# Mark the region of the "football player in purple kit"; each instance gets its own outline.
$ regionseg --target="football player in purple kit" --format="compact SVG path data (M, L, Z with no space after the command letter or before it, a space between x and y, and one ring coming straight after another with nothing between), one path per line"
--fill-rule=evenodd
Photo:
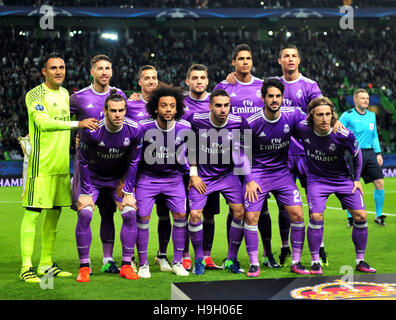
M190 114L197 112L207 112L209 109L209 100L210 94L206 91L209 83L207 66L200 64L193 64L188 69L185 82L189 89L184 98L185 112L182 118L186 120ZM208 199L203 211L203 248L205 264L205 268L211 270L217 270L222 269L214 263L211 255L211 251L214 239L215 225L214 215L219 214L220 212L220 200L218 191L209 195ZM183 266L189 271L192 267L192 263L189 252L189 239L187 233L187 239L184 253L183 254Z
M244 157L240 153L240 148L234 149L236 145L240 146L240 140L234 136L234 129L240 133L243 126L243 118L230 114L230 98L225 90L216 90L211 93L210 98L209 112L191 114L188 119L196 136L196 154L198 158L193 159L189 158L190 168L190 184L189 193L190 217L188 226L189 234L195 253L195 261L193 273L200 275L204 273L205 267L202 243L203 237L202 212L207 200L208 195L213 192L221 192L225 198L233 214L233 219L230 231L230 238L228 255L225 267L236 273L243 272L237 258L238 251L244 235L243 226L244 212L241 180L233 173L236 167L242 165L241 173L248 176L250 169Z
M157 71L155 67L151 65L145 65L139 68L138 75L138 83L141 89L141 94L134 93L127 102L127 117L134 119L138 121L150 117L146 109L146 104L152 91L158 86L158 80ZM131 99L136 95L136 99Z
M301 60L300 53L297 47L293 45L285 45L279 52L278 62L282 69L282 77L276 77L284 84L283 106L288 107L299 107L303 112L307 113L307 105L314 99L322 96L321 91L315 81L306 77L300 73L299 68ZM289 165L289 169L293 174L294 178L298 178L302 187L306 189L306 168L303 148L300 142L292 137L289 149L289 156L288 161ZM282 266L286 259L290 254L289 239L290 221L286 212L282 205L279 205L279 225L281 240L281 253L279 257L279 262ZM324 264L328 266L327 256L324 250L324 245L322 242L320 252L320 256Z
M243 186L247 197L245 204L246 213L245 226L251 235L245 238L251 265L247 276L257 277L260 272L258 257L258 247L257 226L262 206L271 191L279 203L283 205L287 212L291 221L291 230L292 262L291 271L298 274L310 274L300 263L305 236L305 225L300 194L292 175L288 169L288 152L291 136L297 124L307 117L300 109L290 108L281 108L284 88L283 84L277 79L268 79L263 82L261 91L265 107L259 112L247 118L248 127L252 129L253 140L252 145L252 168L253 184Z
M337 119L333 103L325 97L312 100L308 106L308 118L297 126L297 133L303 143L307 164L307 198L309 206L310 218L307 236L312 258L311 274L322 274L319 255L319 249L322 241L324 220L323 214L328 197L333 193L339 199L344 209L348 209L353 218L353 224L352 239L355 246L356 256L356 270L374 274L376 270L368 265L364 258L367 243L368 231L365 208L363 200L363 192L360 180L362 164L362 157L360 148L354 134L349 130L344 128L335 133L332 129ZM353 169L352 176L345 157L347 151L353 158Z
M261 96L261 89L263 80L254 77L251 73L253 62L252 53L250 47L246 44L240 44L235 47L232 53L232 64L235 69L233 73L229 74L226 79L217 85L215 89L223 89L227 91L230 96L231 104L231 113L246 118L260 111L264 106ZM273 256L271 246L272 231L271 226L271 218L268 209L268 202L266 198L263 204L259 221L258 226L261 236L264 250L263 257L263 264L272 268L280 268ZM229 213L227 221L227 227L229 230L233 214Z
M232 64L235 69L235 79L234 83L224 80L217 85L214 89L215 90L221 89L226 91L230 97L231 106L230 111L231 114L240 116L245 119L249 116L261 110L263 106L263 103L261 99L261 88L263 80L257 78L251 74L253 63L252 53L250 47L246 44L240 44L233 49L232 56Z
M184 112L183 102L184 98L182 91L178 88L174 88L166 85L160 85L152 92L146 106L147 110L151 117L140 121L144 133L143 156L139 166L139 172L137 176L135 189L138 211L138 226L137 247L139 259L139 277L146 278L151 277L147 255L147 250L149 238L149 227L150 217L156 196L162 194L166 200L165 205L171 211L173 218L172 238L174 251L172 271L178 276L188 276L189 274L182 265L182 256L185 244L185 237L187 223L186 218L186 190L182 175L189 171L187 161L182 165L178 155L184 158L184 152L180 152L179 148L183 148L185 132L191 129L190 123L180 118Z
M122 247L122 264L120 272L120 276L130 280L135 280L139 278L131 266L131 260L137 236L136 211L137 207L133 192L138 164L140 159L143 135L140 125L131 119L125 118L126 110L126 102L124 97L119 95L114 88L111 93L106 99L104 107L105 118L100 123L98 129L93 131L85 130L81 132L79 147L79 167L81 186L77 204L78 218L75 232L80 265L79 273L77 278L77 282L89 282L91 273L89 253L92 237L90 225L96 201L101 190L105 190L110 193L120 212L123 222L121 229L120 236ZM124 178L123 197L119 197L116 190L122 177Z
M158 86L159 82L156 68L151 65L144 65L139 68L138 75L138 83L141 89L141 93L133 93L129 98L127 102L127 116L138 121L147 118L152 118L145 108L150 95ZM169 215L169 211L166 205L166 202L163 196L159 195L156 199L156 207L158 218L158 236L159 248L154 262L159 265L161 271L170 272L172 269L167 258L167 249L171 235L172 230L172 226Z
M110 81L112 77L112 61L108 56L101 54L93 57L90 63L91 67L90 71L94 81L91 85L72 94L70 98L70 109L71 115L75 115L79 121L88 118L95 118L99 120L103 119L104 114L103 108L106 99L109 95L112 89L116 89L118 94L122 95L126 99L125 95L121 90L110 86ZM110 273L119 273L119 268L113 260L113 251L115 235L114 214L116 207L112 198L106 192L102 191L99 195L96 204L98 206L101 218L100 231L100 236L103 247L103 262L102 271ZM72 191L73 201L72 208L76 210L76 204L78 200L80 184L79 173L79 159L77 153L74 165L73 186L73 193ZM81 135L81 130L79 130L79 135Z

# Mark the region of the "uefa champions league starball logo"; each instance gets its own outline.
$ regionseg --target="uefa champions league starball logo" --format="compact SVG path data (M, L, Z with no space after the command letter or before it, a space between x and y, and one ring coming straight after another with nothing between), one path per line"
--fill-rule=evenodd
M334 282L321 284L314 286L303 287L295 289L290 292L291 297L302 300L376 300L380 299L383 300L396 300L396 284L392 283L355 282L347 282L340 280L335 280Z
M166 18L197 18L200 16L191 10L179 8L173 8L175 9L171 9L165 10L160 13L155 17L159 18L161 17Z

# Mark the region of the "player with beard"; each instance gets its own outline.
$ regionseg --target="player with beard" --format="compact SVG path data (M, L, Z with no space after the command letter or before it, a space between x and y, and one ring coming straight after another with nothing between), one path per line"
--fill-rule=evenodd
M253 59L250 47L246 44L240 44L233 49L232 56L232 64L235 69L233 73L229 74L226 79L217 85L215 89L217 88L226 90L230 96L231 102L231 113L246 118L260 111L264 106L261 96L261 89L263 81L252 75L251 72L253 65ZM263 264L268 267L275 268L280 268L272 254L271 242L272 234L270 214L268 208L268 200L265 198L258 225L264 249L263 258ZM233 216L229 213L227 221L227 228L229 229Z
M237 137L236 133L241 133L244 118L230 114L230 98L225 90L214 90L210 96L210 112L191 114L188 119L196 136L196 154L200 153L198 158L190 160L190 185L189 194L190 216L188 227L190 237L195 253L195 261L193 273L197 275L203 274L205 269L204 256L202 243L203 237L202 214L208 195L214 192L221 192L225 198L233 214L229 238L229 248L225 267L235 273L242 273L237 256L240 245L243 239L243 227L244 213L241 180L235 173L236 168L242 165L240 173L246 176L247 181L250 168L241 150L240 145L242 141L242 136Z
M77 204L78 218L75 233L80 265L79 273L77 278L77 282L89 282L91 270L89 251L92 239L90 224L97 198L101 189L109 193L120 212L123 222L121 229L120 237L122 248L122 266L120 272L120 276L130 280L139 279L131 265L131 260L136 241L137 232L136 217L136 200L133 194L137 169L140 158L142 143L142 129L138 123L125 117L126 111L126 101L122 95L117 94L114 88L111 93L106 99L104 109L105 118L101 121L97 130L84 130L81 134L79 146L79 165L81 186ZM116 190L122 177L124 178L123 197L119 197Z
M138 69L138 83L141 89L141 93L133 93L129 98L127 102L127 116L138 121L151 117L146 108L146 104L149 99L150 95L157 87L159 83L157 71L155 67L151 65L144 65ZM158 218L158 227L157 225L159 248L154 262L159 265L161 271L170 272L172 268L167 258L167 250L171 235L172 225L170 220L169 211L166 205L166 201L162 195L158 195L156 198L156 207Z
M140 163L135 190L138 208L138 231L137 246L139 258L139 270L138 275L143 278L150 278L151 275L147 258L147 250L149 239L149 225L150 217L156 196L161 194L165 199L166 208L170 208L173 218L172 239L174 251L172 271L178 276L185 276L189 274L182 265L182 256L185 244L186 223L186 191L183 181L183 176L189 171L185 161L183 166L177 156L178 154L184 159L184 152L180 152L184 147L184 136L186 131L190 132L191 128L190 124L181 118L184 107L183 103L184 97L180 89L162 85L153 91L146 105L147 110L151 117L140 121L144 134L143 152L144 156Z
M116 89L118 94L122 95L126 99L125 95L120 89L110 86L110 82L113 74L112 63L111 59L105 55L101 54L93 57L90 63L91 68L90 72L94 82L91 85L72 94L70 98L70 109L71 115L75 115L79 121L88 118L95 118L102 121L104 115L103 107L106 99L109 95L112 89ZM116 263L113 259L113 252L115 236L114 213L116 210L116 206L111 196L104 189L100 191L96 204L98 207L101 218L100 229L100 237L102 242L103 260L102 271L108 273L119 273L119 269ZM80 192L79 165L78 152L74 162L73 188L72 197L73 197L72 208L76 211L76 206ZM77 132L81 135L82 129Z
M251 265L247 276L256 277L260 274L258 258L258 247L257 226L262 205L271 191L278 202L284 206L291 221L292 262L291 271L298 274L310 274L300 263L305 236L305 226L300 193L289 170L287 161L290 139L296 125L307 116L300 109L288 108L281 108L284 87L280 81L275 79L264 80L261 91L265 107L261 111L246 119L253 136L252 173L254 185L245 185L244 189L247 196L245 203L246 216L245 229L249 236L245 235L245 240Z
M209 83L207 66L200 64L193 64L188 69L185 82L189 89L184 98L185 112L182 118L187 119L190 114L197 112L207 112L209 109L209 100L210 94L206 91ZM215 225L215 215L220 213L220 201L218 192L214 192L208 196L208 199L203 211L203 250L204 254L205 268L211 270L218 270L222 268L214 263L211 255L211 251L214 239ZM188 270L192 268L192 263L189 252L189 243L188 234L184 253L183 254L183 266ZM190 177L187 177L187 184Z

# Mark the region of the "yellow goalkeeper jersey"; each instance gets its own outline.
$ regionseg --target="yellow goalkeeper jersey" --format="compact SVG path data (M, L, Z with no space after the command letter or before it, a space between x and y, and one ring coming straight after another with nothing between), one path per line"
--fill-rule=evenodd
M70 132L71 126L70 117L69 94L67 90L61 87L57 90L51 90L44 82L28 92L25 99L28 112L30 141L32 146L27 173L28 177L35 177L69 173L69 167Z

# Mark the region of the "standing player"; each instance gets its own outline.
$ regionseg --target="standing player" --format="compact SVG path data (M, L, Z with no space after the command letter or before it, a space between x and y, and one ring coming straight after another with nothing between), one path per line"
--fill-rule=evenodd
M208 72L207 67L201 64L193 64L188 69L185 82L189 89L188 94L184 97L185 113L182 118L187 119L192 113L201 112L207 112L209 109L209 98L210 94L206 91L209 83ZM219 214L220 212L220 201L218 192L209 194L208 199L203 211L203 247L205 266L206 269L215 270L222 269L214 263L211 257L211 251L214 239L215 225L214 215ZM192 264L189 252L189 239L187 233L187 239L183 256L183 266L188 270L192 269Z
M77 207L78 211L78 219L76 227L76 240L80 263L79 273L77 278L77 282L89 282L91 273L89 253L92 237L90 225L95 204L101 189L111 195L119 210L123 221L120 237L122 248L122 264L119 276L133 280L138 278L131 265L131 260L136 240L137 231L136 220L136 201L133 195L136 174L141 152L142 132L140 125L131 119L125 118L126 110L126 102L123 96L117 94L114 88L111 93L106 99L104 107L105 118L100 123L98 129L94 131L84 130L81 135L79 147L81 186ZM123 189L124 197L118 197L116 190L120 181L125 175L125 183Z
M104 115L103 107L106 99L109 95L111 90L116 89L118 94L126 98L124 94L121 90L110 86L110 81L112 77L112 63L110 58L105 55L101 54L93 57L90 63L91 67L90 72L94 82L91 85L72 94L70 98L70 109L71 115L76 115L77 119L81 120L92 117L102 121ZM115 236L114 213L116 209L115 203L110 195L102 190L99 195L96 204L98 206L101 218L100 229L100 237L102 242L103 258L103 262L102 271L109 273L119 273L119 269L113 259L113 252ZM76 204L80 193L79 164L78 152L74 164L73 189L72 198L73 202L72 208L76 210ZM81 129L78 134L81 135L82 131Z
M381 226L386 226L384 220L386 216L382 214L382 210L384 202L385 193L384 192L384 176L381 167L383 163L379 141L376 122L376 114L368 110L369 102L369 95L367 91L363 89L359 89L354 92L353 96L355 107L345 112L341 115L340 120L347 128L353 132L357 140L362 151L363 163L362 174L365 184L373 182L375 188L374 193L374 200L376 208L376 217L374 221ZM348 211L348 216L349 224L351 224L352 216Z
M232 64L235 70L232 74L228 75L226 79L217 85L214 89L224 89L229 94L231 103L231 113L246 118L260 111L264 106L261 96L261 88L264 81L255 77L251 73L253 62L252 53L250 47L246 44L240 44L235 47L232 53ZM265 198L258 226L262 239L264 251L263 263L267 266L273 268L278 268L279 266L276 262L272 254L271 243L272 232L271 225L271 218L268 209L268 202ZM227 228L229 229L232 219L232 215L230 212L227 219Z
M150 117L146 109L146 104L152 91L157 88L158 84L158 80L157 71L154 66L150 65L144 65L139 69L138 74L138 83L141 89L141 94L134 93L127 102L127 117L134 119L138 121Z
M243 187L248 198L245 204L246 214L245 227L251 234L250 239L244 234L251 264L248 275L254 277L258 276L260 272L258 260L258 249L257 226L262 205L271 191L279 203L283 205L290 218L291 226L292 263L291 271L298 274L310 274L300 263L305 236L305 230L304 219L300 194L292 175L288 169L288 152L291 135L299 122L306 118L306 114L299 109L291 108L281 108L284 88L283 84L277 79L269 79L264 81L261 91L265 108L247 119L248 125L252 130L253 140L252 144L253 152L252 172L254 183Z
M300 53L297 47L293 45L285 45L279 52L278 62L282 69L283 76L279 77L275 77L283 83L284 87L283 106L288 107L295 107L300 108L305 113L307 113L307 107L310 101L314 99L323 96L316 82L302 75L299 70L301 59ZM288 157L289 170L293 173L294 179L298 178L302 187L306 189L306 168L304 156L304 151L301 142L292 137L289 152L289 159ZM281 240L281 253L279 259L282 266L286 259L290 254L289 243L289 238L290 222L287 214L283 207L279 204L279 224ZM320 256L324 264L328 266L327 256L324 250L324 244L322 243L320 251Z
M261 110L263 103L261 99L261 88L263 81L253 76L251 72L253 65L253 59L250 47L246 44L240 44L235 47L232 53L232 64L235 69L235 82L232 83L227 80L221 82L213 89L216 90L220 89L226 91L230 97L231 106L230 113L234 115L240 116L245 119L251 115Z
M360 175L362 164L362 158L358 143L353 133L347 129L340 130L335 133L331 131L336 121L335 107L327 97L314 99L308 106L308 119L297 126L297 132L302 140L306 155L308 169L307 174L307 197L310 213L310 219L307 236L312 258L311 274L322 274L319 256L319 249L323 235L323 215L327 199L331 194L335 194L344 208L348 209L353 218L353 225L352 238L356 252L356 270L363 272L373 273L377 271L371 267L363 260L367 243L368 231ZM354 168L352 178L345 157L345 152L349 152L353 159Z
M299 51L295 45L286 45L280 50L279 55L278 62L281 66L283 75L280 77L274 77L282 82L285 88L283 98L283 106L300 108L303 112L307 113L307 105L313 99L322 96L321 92L316 82L302 75L299 70L301 59ZM302 146L295 138L291 137L291 143L289 149L289 156L288 161L289 169L293 174L295 180L298 176L301 185L305 188L306 182L305 165L304 154ZM273 259L271 245L271 220L268 211L262 211L259 221L259 230L261 230L262 237L265 235L263 242L265 251L262 263L269 267L277 267L276 261ZM290 221L288 215L283 206L278 203L279 209L279 213L278 217L281 241L281 253L279 257L279 264L284 265L286 259L291 253L289 246L289 239ZM324 245L322 244L320 252L321 259L326 266L328 264L326 254L324 250ZM233 82L233 73L227 77L227 80Z
M235 165L246 164L234 156L240 155L234 149L234 143L239 145L240 140L234 141L234 130L241 132L243 118L229 114L230 110L230 98L225 90L214 90L210 96L209 112L192 114L188 119L196 136L196 149L198 159L191 159L190 164L190 188L189 193L190 217L188 226L189 234L195 253L195 263L193 272L197 275L203 274L205 267L203 259L204 255L202 246L203 232L201 217L208 195L214 192L221 192L227 201L233 215L229 238L230 238L228 256L225 266L235 273L243 272L237 259L237 254L243 238L243 225L244 213L241 180L234 173ZM244 167L246 173L251 169Z
M61 212L61 207L67 207L71 205L70 171L69 173L70 130L77 127L95 129L97 121L93 119L87 119L83 121L70 121L69 98L68 91L61 86L65 78L65 63L59 54L54 53L45 58L42 73L45 77L45 82L29 91L26 96L26 102L29 120L29 134L31 138L31 153L28 164L27 172L26 191L22 200L25 211L21 226L21 245L22 265L20 278L26 282L41 282L34 269L31 261L34 245L36 224L43 208L45 212L42 230L42 244L38 275L52 274L59 277L68 277L71 273L63 271L52 260L52 256L56 233L56 228Z
M140 121L144 135L143 151L144 156L140 162L135 191L138 209L138 228L137 247L139 258L139 277L146 278L151 278L147 256L147 250L149 239L149 225L151 212L157 195L162 195L165 199L166 207L170 209L173 219L172 239L174 251L172 271L178 276L189 276L182 264L182 256L185 244L186 230L186 192L182 177L188 172L188 167L181 165L177 155L179 154L184 160L184 152L179 152L185 147L183 142L187 130L190 131L191 127L187 121L181 119L184 109L183 101L184 97L180 89L163 85L156 88L151 94L146 106L147 110L151 117Z

